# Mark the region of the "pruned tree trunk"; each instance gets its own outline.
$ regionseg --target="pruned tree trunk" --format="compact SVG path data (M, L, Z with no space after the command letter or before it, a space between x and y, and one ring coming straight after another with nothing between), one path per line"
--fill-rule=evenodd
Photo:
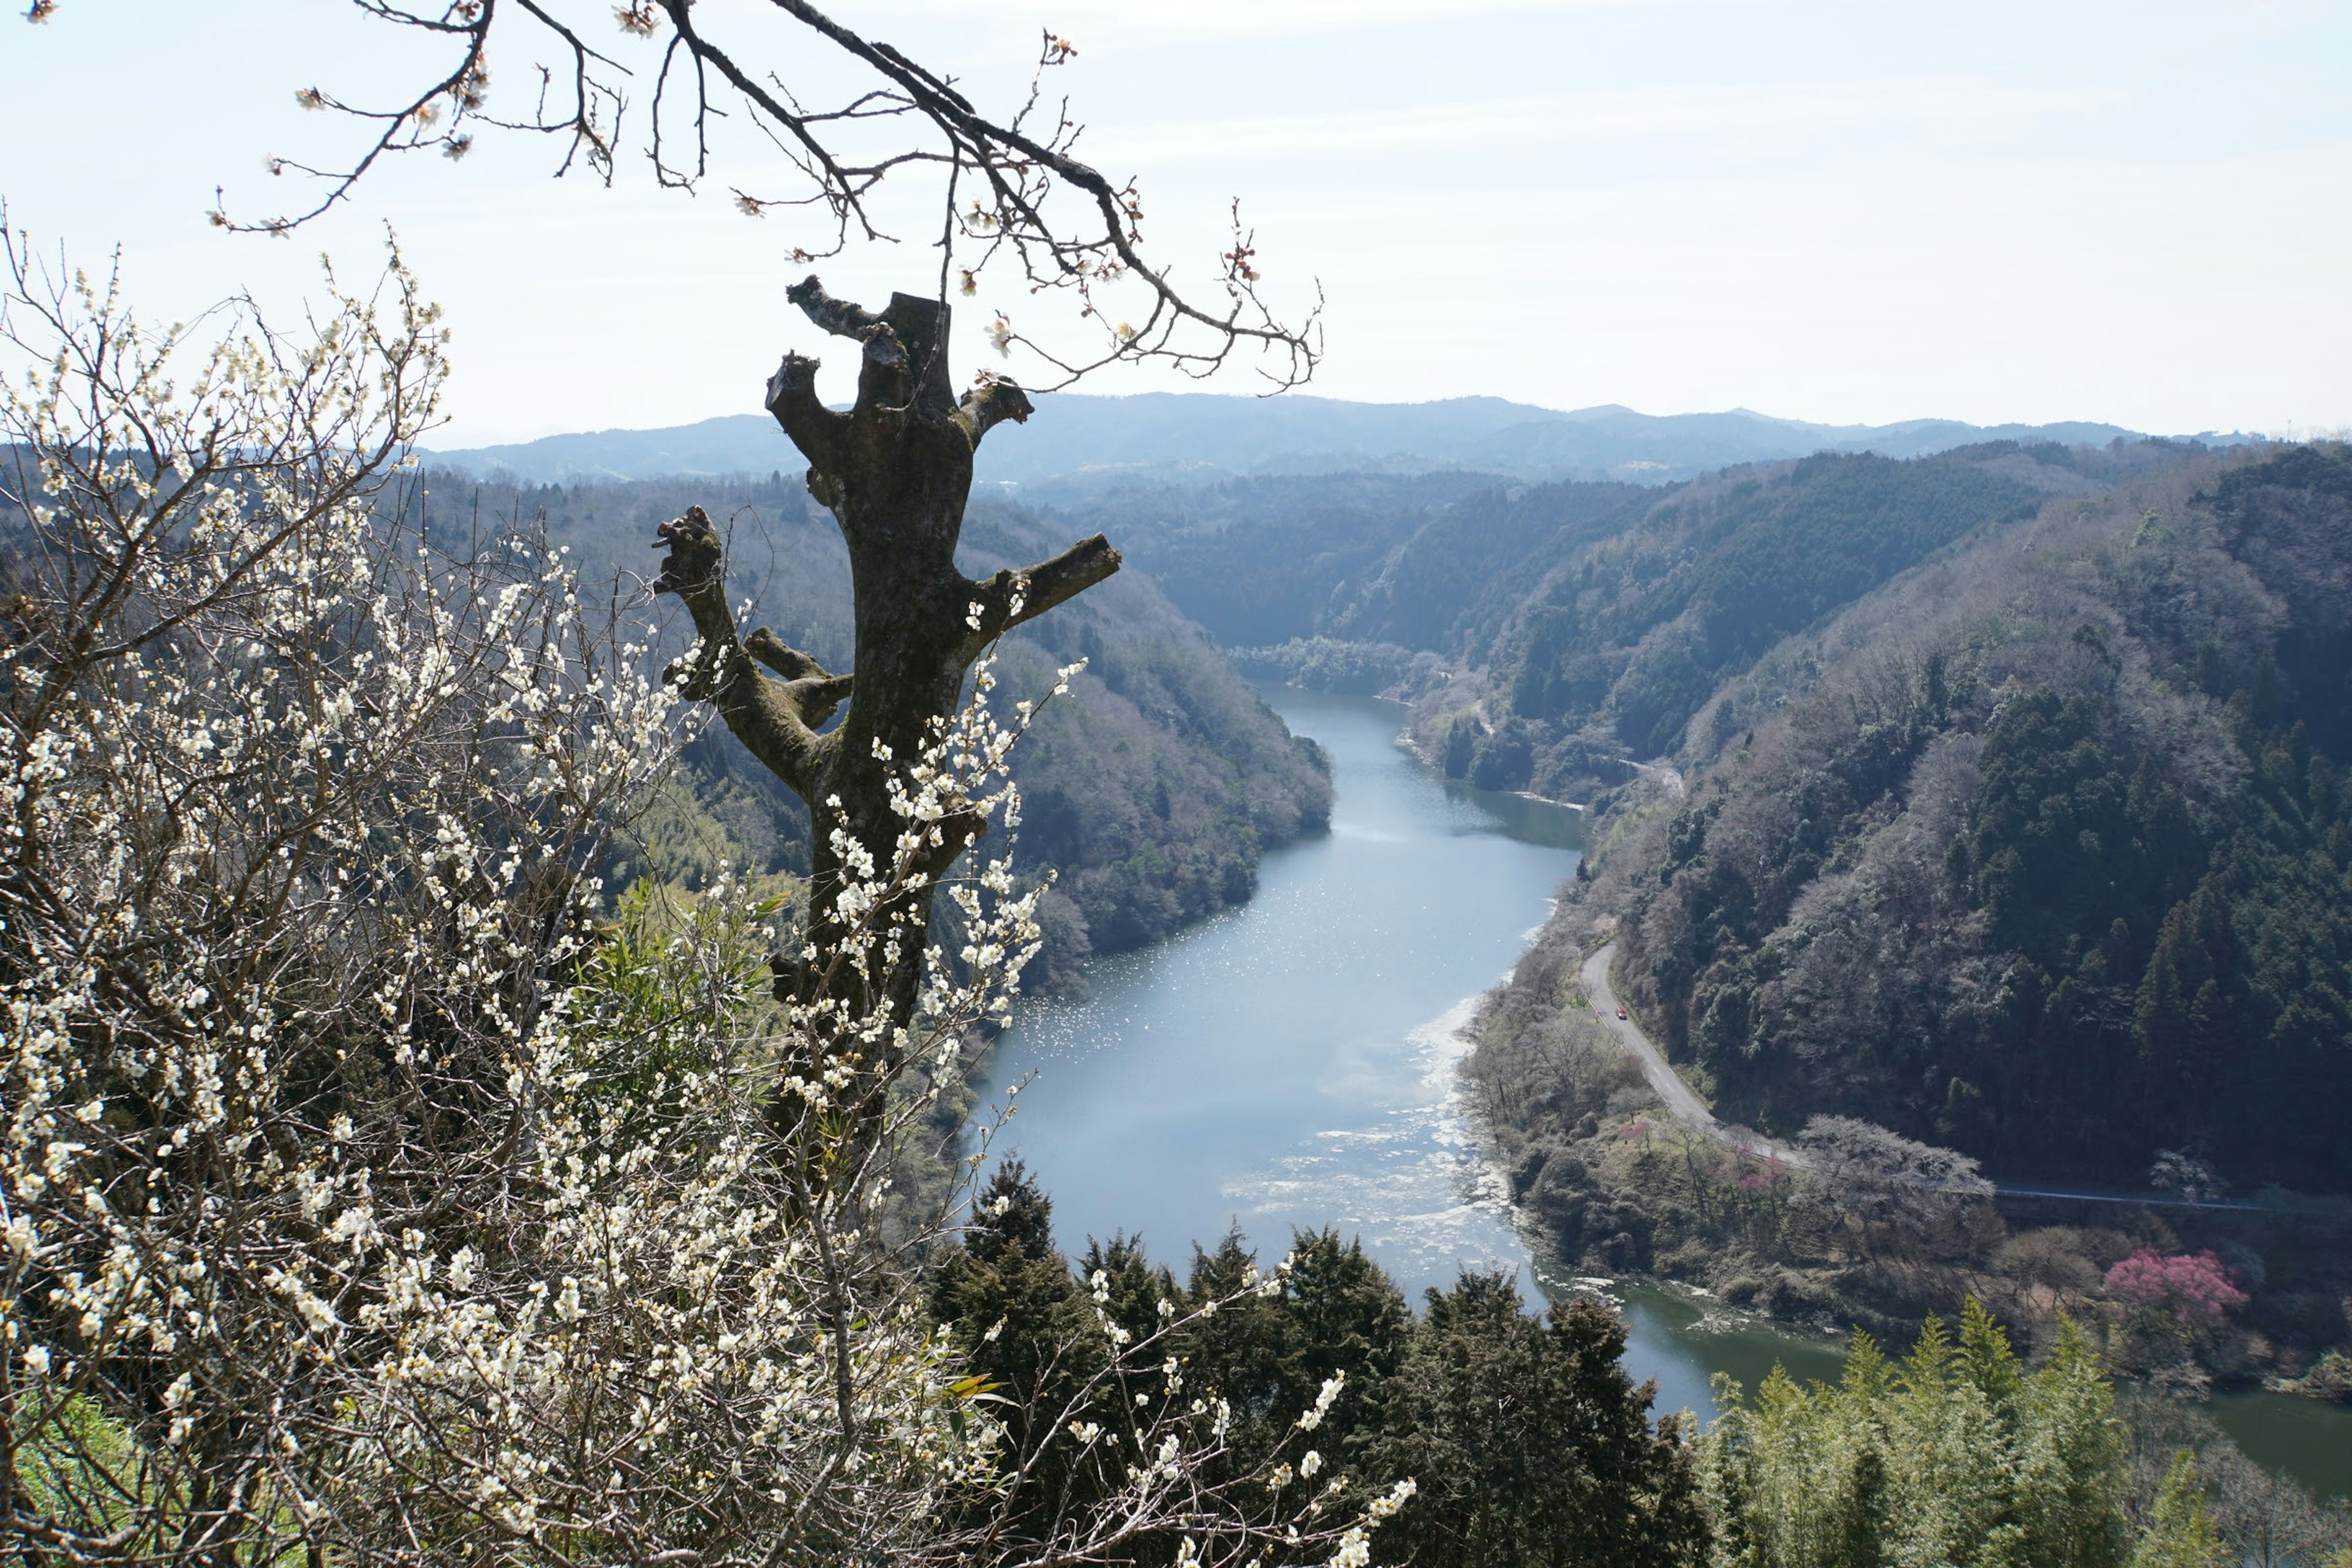
M1002 420L1024 421L1033 406L1017 385L987 380L958 401L950 391L946 346L950 310L942 300L898 293L881 315L829 296L812 276L787 294L818 326L862 345L857 397L847 414L825 406L814 391L818 362L789 352L767 386L766 405L808 461L808 490L835 514L849 551L854 585L855 670L835 674L762 628L740 637L728 600L722 541L699 507L659 531L668 553L656 590L677 593L694 618L699 643L683 675L688 693L712 702L745 747L808 804L813 835L807 944L820 959L779 955L779 998L825 1005L845 1024L884 1015L893 1028L909 1021L918 997L934 883L987 826L978 811L951 811L932 827L909 880L885 912L897 941L866 978L827 959L846 931L835 903L845 882L890 871L908 822L892 808L890 784L924 749L934 722L955 711L971 665L995 638L1115 573L1121 558L1099 534L1036 566L971 580L954 561L979 442ZM877 1085L896 1075L887 1031L866 1066ZM836 729L823 728L845 700L848 709ZM878 873L861 873L855 863L861 851Z

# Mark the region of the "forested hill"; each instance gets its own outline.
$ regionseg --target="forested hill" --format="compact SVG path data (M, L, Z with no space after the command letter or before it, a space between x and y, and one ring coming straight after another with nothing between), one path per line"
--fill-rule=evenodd
M1076 957L1144 944L1251 894L1261 853L1328 822L1331 785L1318 752L1292 735L1213 647L1140 573L1118 574L1010 638L999 664L1003 703L1045 696L1057 666L1082 656L1091 661L1066 698L1047 705L1015 762L1027 802L1020 841L1026 868L1055 867L1061 880L1046 904L1048 981L1066 981ZM488 518L527 519L541 512L593 581L653 571L652 527L698 503L731 531L732 591L754 605L746 626L762 624L836 669L852 662L847 557L834 522L809 501L797 474L764 481L676 479L613 485L517 488L443 473L425 488L434 526L464 532ZM707 877L722 857L760 870L804 869L806 821L795 799L716 726L688 754L691 780L647 826L646 853L670 877ZM962 565L973 574L1049 557L1077 537L1007 504L976 503L965 527Z
M1974 531L2030 515L2052 494L2095 494L2123 478L2184 460L2191 450L2154 442L2089 449L2000 441L1909 460L1826 453L1790 463L1739 467L1685 484L1657 487L1569 481L1525 487L1472 475L1238 480L1210 487L1131 485L1064 510L1074 527L1116 526L1129 556L1218 637L1293 677L1360 688L1453 686L1420 722L1430 746L1483 785L1585 796L1628 775L1622 763L1667 753L1716 686L1780 640Z
M2200 1151L2242 1188L2272 1182L2338 1192L2352 1182L2352 450L2337 444L2197 459L2094 497L2053 501L1877 590L1703 697L1678 755L1688 794L1654 791L1613 819L1597 881L1568 917L1622 930L1621 989L1716 1089L1721 1116L1787 1131L1822 1111L1858 1116L1983 1157L1994 1171L2141 1180L2158 1150Z

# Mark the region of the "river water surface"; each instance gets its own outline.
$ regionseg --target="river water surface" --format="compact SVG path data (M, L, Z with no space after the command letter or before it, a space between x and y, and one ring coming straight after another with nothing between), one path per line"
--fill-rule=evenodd
M1362 1242L1412 1298L1471 1268L1516 1271L1524 1289L1570 1290L1578 1282L1538 1272L1494 1179L1477 1159L1455 1101L1456 1029L1524 950L1578 859L1581 820L1572 809L1467 788L1437 776L1395 744L1403 712L1396 704L1267 687L1263 693L1294 731L1320 742L1332 759L1337 793L1330 834L1266 855L1250 903L1150 949L1092 963L1085 1000L1029 1002L991 1057L983 1097L999 1104L1018 1086L1017 1110L993 1147L1024 1161L1054 1201L1056 1232L1068 1252L1124 1229L1182 1275L1195 1241L1209 1246L1237 1226L1270 1261L1286 1250L1293 1229L1334 1226ZM1751 1386L1779 1361L1801 1378L1836 1375L1837 1342L1709 1312L1705 1299L1649 1285L1609 1286L1629 1321L1628 1370L1659 1384L1658 1409L1713 1414L1709 1374L1725 1370ZM2284 1465L2329 1490L2352 1482L2352 1423L2336 1422L2335 1456ZM2273 1425L2259 1412L2233 1407L2224 1418L2252 1453ZM2337 1411L2281 1409L2313 1433ZM2273 1395L2261 1407L2310 1405Z

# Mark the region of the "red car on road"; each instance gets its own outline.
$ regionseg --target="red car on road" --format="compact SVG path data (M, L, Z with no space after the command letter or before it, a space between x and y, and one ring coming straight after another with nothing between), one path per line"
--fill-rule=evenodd
M1621 1020L1625 1020L1630 1017L1626 1008L1621 1005L1616 1010L1616 1016Z

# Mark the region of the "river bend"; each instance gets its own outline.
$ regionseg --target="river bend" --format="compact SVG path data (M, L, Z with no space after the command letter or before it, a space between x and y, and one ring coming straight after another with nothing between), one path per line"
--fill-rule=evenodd
M1529 1292L1584 1288L1537 1268L1469 1136L1455 1100L1456 1029L1523 952L1577 861L1581 823L1574 810L1452 784L1419 763L1395 743L1403 710L1391 703L1267 687L1263 694L1296 732L1315 738L1331 756L1337 794L1330 833L1266 855L1257 893L1248 903L1150 949L1091 963L1085 999L1028 1001L989 1059L982 1099L1002 1105L1008 1086L1025 1085L992 1150L1024 1160L1053 1199L1058 1239L1075 1256L1091 1237L1139 1234L1152 1256L1183 1272L1192 1249L1238 1226L1269 1260L1285 1251L1292 1230L1331 1225L1361 1240L1412 1298L1468 1267L1514 1270ZM1751 1386L1779 1360L1801 1377L1835 1375L1837 1342L1713 1312L1704 1297L1638 1284L1606 1287L1629 1320L1628 1369L1659 1383L1658 1409L1713 1414L1708 1375L1725 1370ZM2251 1453L2329 1491L2352 1490L2352 1453L2312 1451L2345 1448L2343 1413L2276 1395L2251 1395L2215 1410Z

